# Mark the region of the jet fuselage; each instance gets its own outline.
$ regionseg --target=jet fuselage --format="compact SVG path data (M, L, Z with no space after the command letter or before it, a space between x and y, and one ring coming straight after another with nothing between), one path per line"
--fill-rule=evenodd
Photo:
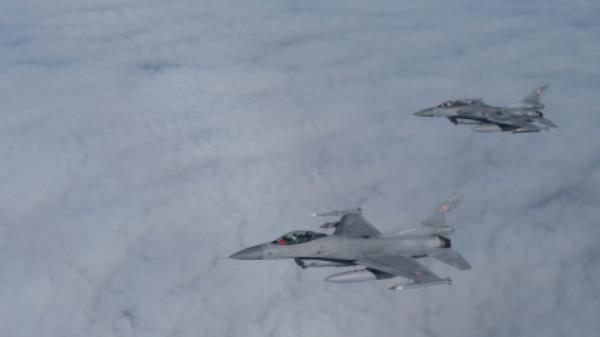
M232 255L236 259L284 259L291 258L352 261L365 257L395 254L422 257L433 251L450 247L450 240L442 236L390 237L379 237L357 238L330 235L307 242L299 244L282 245L275 243L266 243L248 248Z
M485 122L489 121L488 117L503 118L511 118L527 116L528 117L543 117L543 114L538 110L544 106L524 107L500 107L490 106L482 102L478 102L472 104L459 107L435 107L422 110L415 113L415 115L423 117L445 117L461 119L469 119L481 122Z
M547 131L558 126L552 122L545 118L542 112L544 105L540 101L540 97L548 85L544 85L536 89L530 94L522 99L519 103L513 105L501 107L489 105L479 98L468 98L452 100L448 100L437 106L417 111L414 115L424 117L447 117L454 125L463 124L474 125L473 130L482 132L501 131L506 131L517 133Z

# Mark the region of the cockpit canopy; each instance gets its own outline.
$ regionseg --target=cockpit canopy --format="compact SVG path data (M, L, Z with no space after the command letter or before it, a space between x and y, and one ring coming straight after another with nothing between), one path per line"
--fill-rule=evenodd
M467 99L453 100L449 100L444 102L437 107L442 108L451 108L463 106L472 104L476 102L481 101L481 99L477 99L465 98Z
M283 245L288 245L304 243L310 241L327 236L323 233L314 232L310 231L293 231L287 233L271 242L274 244Z

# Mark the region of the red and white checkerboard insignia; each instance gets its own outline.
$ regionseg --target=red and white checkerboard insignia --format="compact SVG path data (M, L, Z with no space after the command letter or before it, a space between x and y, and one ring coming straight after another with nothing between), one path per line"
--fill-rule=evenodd
M440 207L440 211L445 212L446 212L450 209L449 208L448 204L444 204Z

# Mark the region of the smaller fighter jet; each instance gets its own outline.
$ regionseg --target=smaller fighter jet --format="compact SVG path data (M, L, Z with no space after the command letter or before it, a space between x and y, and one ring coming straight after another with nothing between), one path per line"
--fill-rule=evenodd
M545 118L542 112L544 106L540 101L541 96L548 87L547 84L536 89L530 94L523 98L520 103L506 107L497 107L488 105L480 98L469 98L446 101L436 107L428 108L415 113L416 116L429 117L447 117L454 125L463 124L474 125L473 130L481 132L509 131L514 133L537 132L557 127L553 122Z
M451 284L450 278L441 278L416 260L421 258L430 257L462 270L471 268L470 264L456 251L451 248L451 241L447 236L455 230L445 222L445 214L456 206L462 198L457 193L443 202L417 227L386 234L379 231L362 216L360 208L312 214L316 216L342 216L338 221L325 223L320 227L334 229L333 235L306 230L290 232L272 241L247 248L233 254L230 258L241 260L292 259L302 268L321 267L347 267L353 269L329 276L325 280L337 283L358 282L403 277L409 281L394 285L389 288L395 290L418 288L442 284Z

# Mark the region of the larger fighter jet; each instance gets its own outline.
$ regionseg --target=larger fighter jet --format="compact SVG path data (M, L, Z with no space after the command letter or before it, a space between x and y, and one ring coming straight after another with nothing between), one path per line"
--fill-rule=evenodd
M245 260L292 259L302 268L317 267L351 267L351 270L334 274L326 278L327 281L341 283L386 279L400 276L410 281L394 285L389 288L395 290L424 287L441 284L451 284L450 278L441 278L416 260L423 258L431 257L462 270L471 269L470 264L456 251L451 248L451 241L447 236L455 230L445 222L445 214L456 206L462 198L456 194L442 203L417 227L386 234L381 233L362 216L360 208L355 209L314 214L316 216L341 216L340 221L324 223L320 228L334 228L333 235L310 231L296 231L290 232L272 241L247 248L230 256L234 259Z
M469 98L454 100L449 100L435 107L429 108L416 112L415 115L425 117L447 117L454 125L463 124L469 124L474 125L473 130L481 132L510 131L514 133L537 132L557 127L553 122L545 118L542 112L544 106L540 101L541 96L548 85L544 85L536 89L530 94L522 99L520 103L507 107L497 107L488 105L481 99L475 99Z

